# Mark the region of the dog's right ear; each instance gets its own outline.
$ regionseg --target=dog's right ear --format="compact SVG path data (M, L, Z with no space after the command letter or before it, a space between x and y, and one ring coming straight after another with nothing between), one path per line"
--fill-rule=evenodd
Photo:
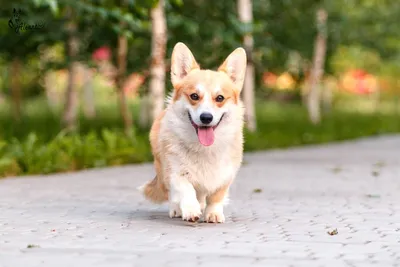
M220 66L218 70L224 72L229 76L232 81L236 86L239 92L241 91L243 86L247 64L247 58L245 50L242 48L237 48L230 54L221 66Z
M195 69L200 69L200 68L193 55L189 48L185 44L178 42L175 46L172 53L171 62L171 80L174 87L180 84L181 82L189 72Z

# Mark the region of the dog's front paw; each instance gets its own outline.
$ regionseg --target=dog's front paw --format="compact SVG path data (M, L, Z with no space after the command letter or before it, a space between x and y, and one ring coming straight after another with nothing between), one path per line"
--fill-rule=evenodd
M195 222L199 220L202 214L200 205L198 202L194 202L188 203L183 202L180 206L182 213L182 219L186 221L193 222Z
M178 218L182 217L182 212L180 207L178 203L170 203L169 212L169 213L170 218Z
M216 205L210 205L206 207L204 218L204 221L210 223L221 223L225 222L225 217L223 213L223 209L222 205L218 205L220 204Z

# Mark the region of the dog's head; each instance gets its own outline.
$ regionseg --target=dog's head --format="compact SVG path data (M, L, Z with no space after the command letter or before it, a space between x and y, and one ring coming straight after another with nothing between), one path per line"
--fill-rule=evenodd
M238 48L232 52L218 69L218 71L206 70L201 70L193 55L187 46L182 43L177 43L173 50L171 62L171 78L174 89L172 100L175 109L178 109L181 119L190 126L191 125L192 132L196 133L200 143L205 146L211 146L214 142L215 136L214 131L218 131L218 128L228 127L228 123L233 121L231 117L238 116L238 109L241 109L240 94L242 88L245 75L246 65L246 54L243 48ZM239 116L238 120L244 120Z

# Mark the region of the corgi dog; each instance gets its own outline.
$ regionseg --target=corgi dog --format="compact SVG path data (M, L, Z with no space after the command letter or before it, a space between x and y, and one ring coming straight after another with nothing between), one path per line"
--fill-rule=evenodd
M170 218L179 217L186 221L194 222L202 218L203 222L216 223L223 223L225 219L223 207L226 202L229 188L234 180L241 165L243 156L243 137L244 109L240 96L244 80L247 62L246 54L244 48L238 48L229 55L217 71L201 69L192 53L184 43L177 43L173 49L171 61L171 79L174 90L167 102L167 107L153 123L150 133L150 138L156 174L155 178L140 188L147 199L155 203L169 202L169 214Z

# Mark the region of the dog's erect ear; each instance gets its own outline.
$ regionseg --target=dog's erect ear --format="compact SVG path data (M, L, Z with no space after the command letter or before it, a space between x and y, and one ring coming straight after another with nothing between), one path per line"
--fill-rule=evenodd
M246 71L247 62L247 58L245 50L242 48L237 48L228 56L224 62L218 69L218 71L221 71L226 73L230 78L236 86L239 91L243 90L242 89Z
M199 69L200 68L194 57L192 53L186 45L180 42L178 42L175 46L172 53L171 62L171 80L173 85L175 86L179 84L189 72L195 69Z

